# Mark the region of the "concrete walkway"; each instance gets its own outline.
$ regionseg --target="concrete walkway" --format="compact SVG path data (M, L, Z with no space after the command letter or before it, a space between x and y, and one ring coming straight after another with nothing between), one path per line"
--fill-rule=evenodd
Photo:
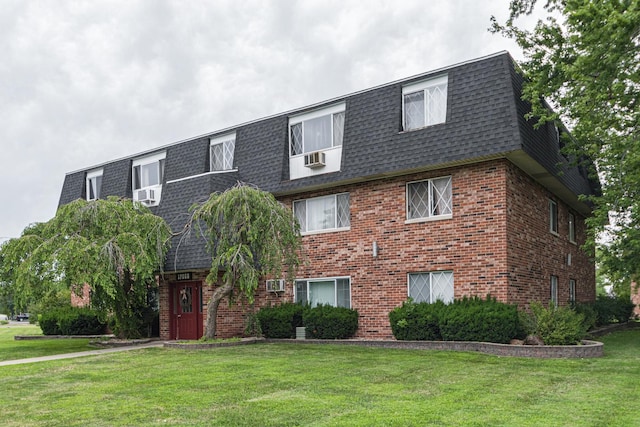
M162 347L164 343L161 341L153 341L148 343L136 345L109 348L92 350L72 353L68 353L37 357L22 359L3 361L0 362L0 367L5 366L23 364L65 359L82 357L110 353L133 350L145 348Z

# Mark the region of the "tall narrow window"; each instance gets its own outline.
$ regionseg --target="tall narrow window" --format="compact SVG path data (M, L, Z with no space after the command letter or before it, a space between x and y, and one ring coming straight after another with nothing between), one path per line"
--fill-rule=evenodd
M576 243L576 231L575 220L575 216L573 213L569 213L568 218L569 237L569 241L572 243Z
M550 279L550 300L553 305L557 307L558 305L558 277L554 275L552 275Z
M416 302L423 302L432 303L438 300L448 303L452 302L454 298L454 287L453 272L449 271L443 271L439 272L413 273L408 274L408 295Z
M410 85L404 87L402 91L403 99L403 129L406 131L420 128L446 122L448 76L442 76L441 77Z
M302 233L329 230L349 228L350 222L349 193L344 193L340 194L294 201L293 206L294 213L300 225Z
M554 234L558 234L558 208L557 203L553 200L549 200L549 228L550 232Z
M235 134L213 138L211 139L210 152L210 171L219 171L232 170L233 168L235 145Z
M452 213L452 198L451 177L445 177L441 178L433 179L422 181L407 183L407 220L442 217L449 217Z
M572 305L576 303L576 283L575 279L570 279L569 282L569 301Z
M290 155L293 156L322 150L340 146L342 145L344 132L345 108L345 104L341 104L302 115L293 117L289 120L290 136Z
M92 171L87 173L86 182L86 200L90 201L99 199L101 192L103 171L101 168L100 170Z

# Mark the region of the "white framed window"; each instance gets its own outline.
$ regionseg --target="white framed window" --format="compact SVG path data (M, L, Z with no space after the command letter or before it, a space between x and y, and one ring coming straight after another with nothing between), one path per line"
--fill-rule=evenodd
M289 119L290 156L295 156L340 146L342 146L344 130L345 110L345 103L332 106L301 115L295 116Z
M451 176L407 183L406 193L407 195L406 200L407 220L440 219L450 218L452 214L452 178L451 180Z
M336 278L308 279L295 281L295 303L308 304L312 307L322 304L326 304L337 307L351 308L350 277L338 277Z
M307 233L323 231L346 229L350 228L350 220L349 193L338 194L294 201L293 206L294 214L300 225L301 229L301 233Z
M569 241L572 243L576 243L576 231L575 216L573 213L569 213L568 216Z
M575 304L576 300L576 280L574 279L570 279L569 282L569 301L571 304Z
M236 135L235 134L226 135L212 138L210 142L210 171L222 171L233 170L234 156Z
M553 305L557 307L558 305L558 277L554 275L551 275L550 280L550 300Z
M87 173L86 178L86 200L90 201L100 199L103 173L103 169L99 169Z
M446 122L448 76L446 75L405 86L402 90L403 101L402 105L403 109L403 129L407 131Z
M558 207L556 201L549 199L549 231L553 234L558 235Z
M132 177L133 197L134 201L139 201L149 205L157 205L160 200L164 171L164 166L166 153L161 153L141 158L134 160L132 166Z
M435 272L408 273L408 296L412 298L415 302L422 302L433 303L440 300L447 303L453 302L454 298L454 280L452 271L439 271Z

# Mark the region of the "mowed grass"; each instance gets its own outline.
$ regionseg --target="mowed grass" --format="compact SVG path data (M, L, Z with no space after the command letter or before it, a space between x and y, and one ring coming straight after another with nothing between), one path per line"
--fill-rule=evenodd
M89 346L89 339L78 338L66 339L24 340L15 340L13 336L20 335L42 335L42 332L38 325L24 324L16 324L0 325L0 361L37 357L63 353L68 353L80 351L91 350ZM2 388L0 383L0 393L2 393Z
M158 425L201 426L609 426L640 426L640 388L640 329L618 332L602 338L605 343L605 358L579 360L547 360L499 357L474 353L386 349L331 345L293 344L259 344L199 351L155 348L25 365L0 367L0 426L153 426Z

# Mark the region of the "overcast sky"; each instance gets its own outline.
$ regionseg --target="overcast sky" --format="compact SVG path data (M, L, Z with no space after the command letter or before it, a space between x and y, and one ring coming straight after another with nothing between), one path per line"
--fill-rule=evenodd
M515 43L488 32L491 14L504 21L508 14L508 0L399 0L209 1L120 0L56 1L0 0L0 239L19 236L28 223L48 221L55 213L66 173L195 136L507 49L516 60L523 58Z

